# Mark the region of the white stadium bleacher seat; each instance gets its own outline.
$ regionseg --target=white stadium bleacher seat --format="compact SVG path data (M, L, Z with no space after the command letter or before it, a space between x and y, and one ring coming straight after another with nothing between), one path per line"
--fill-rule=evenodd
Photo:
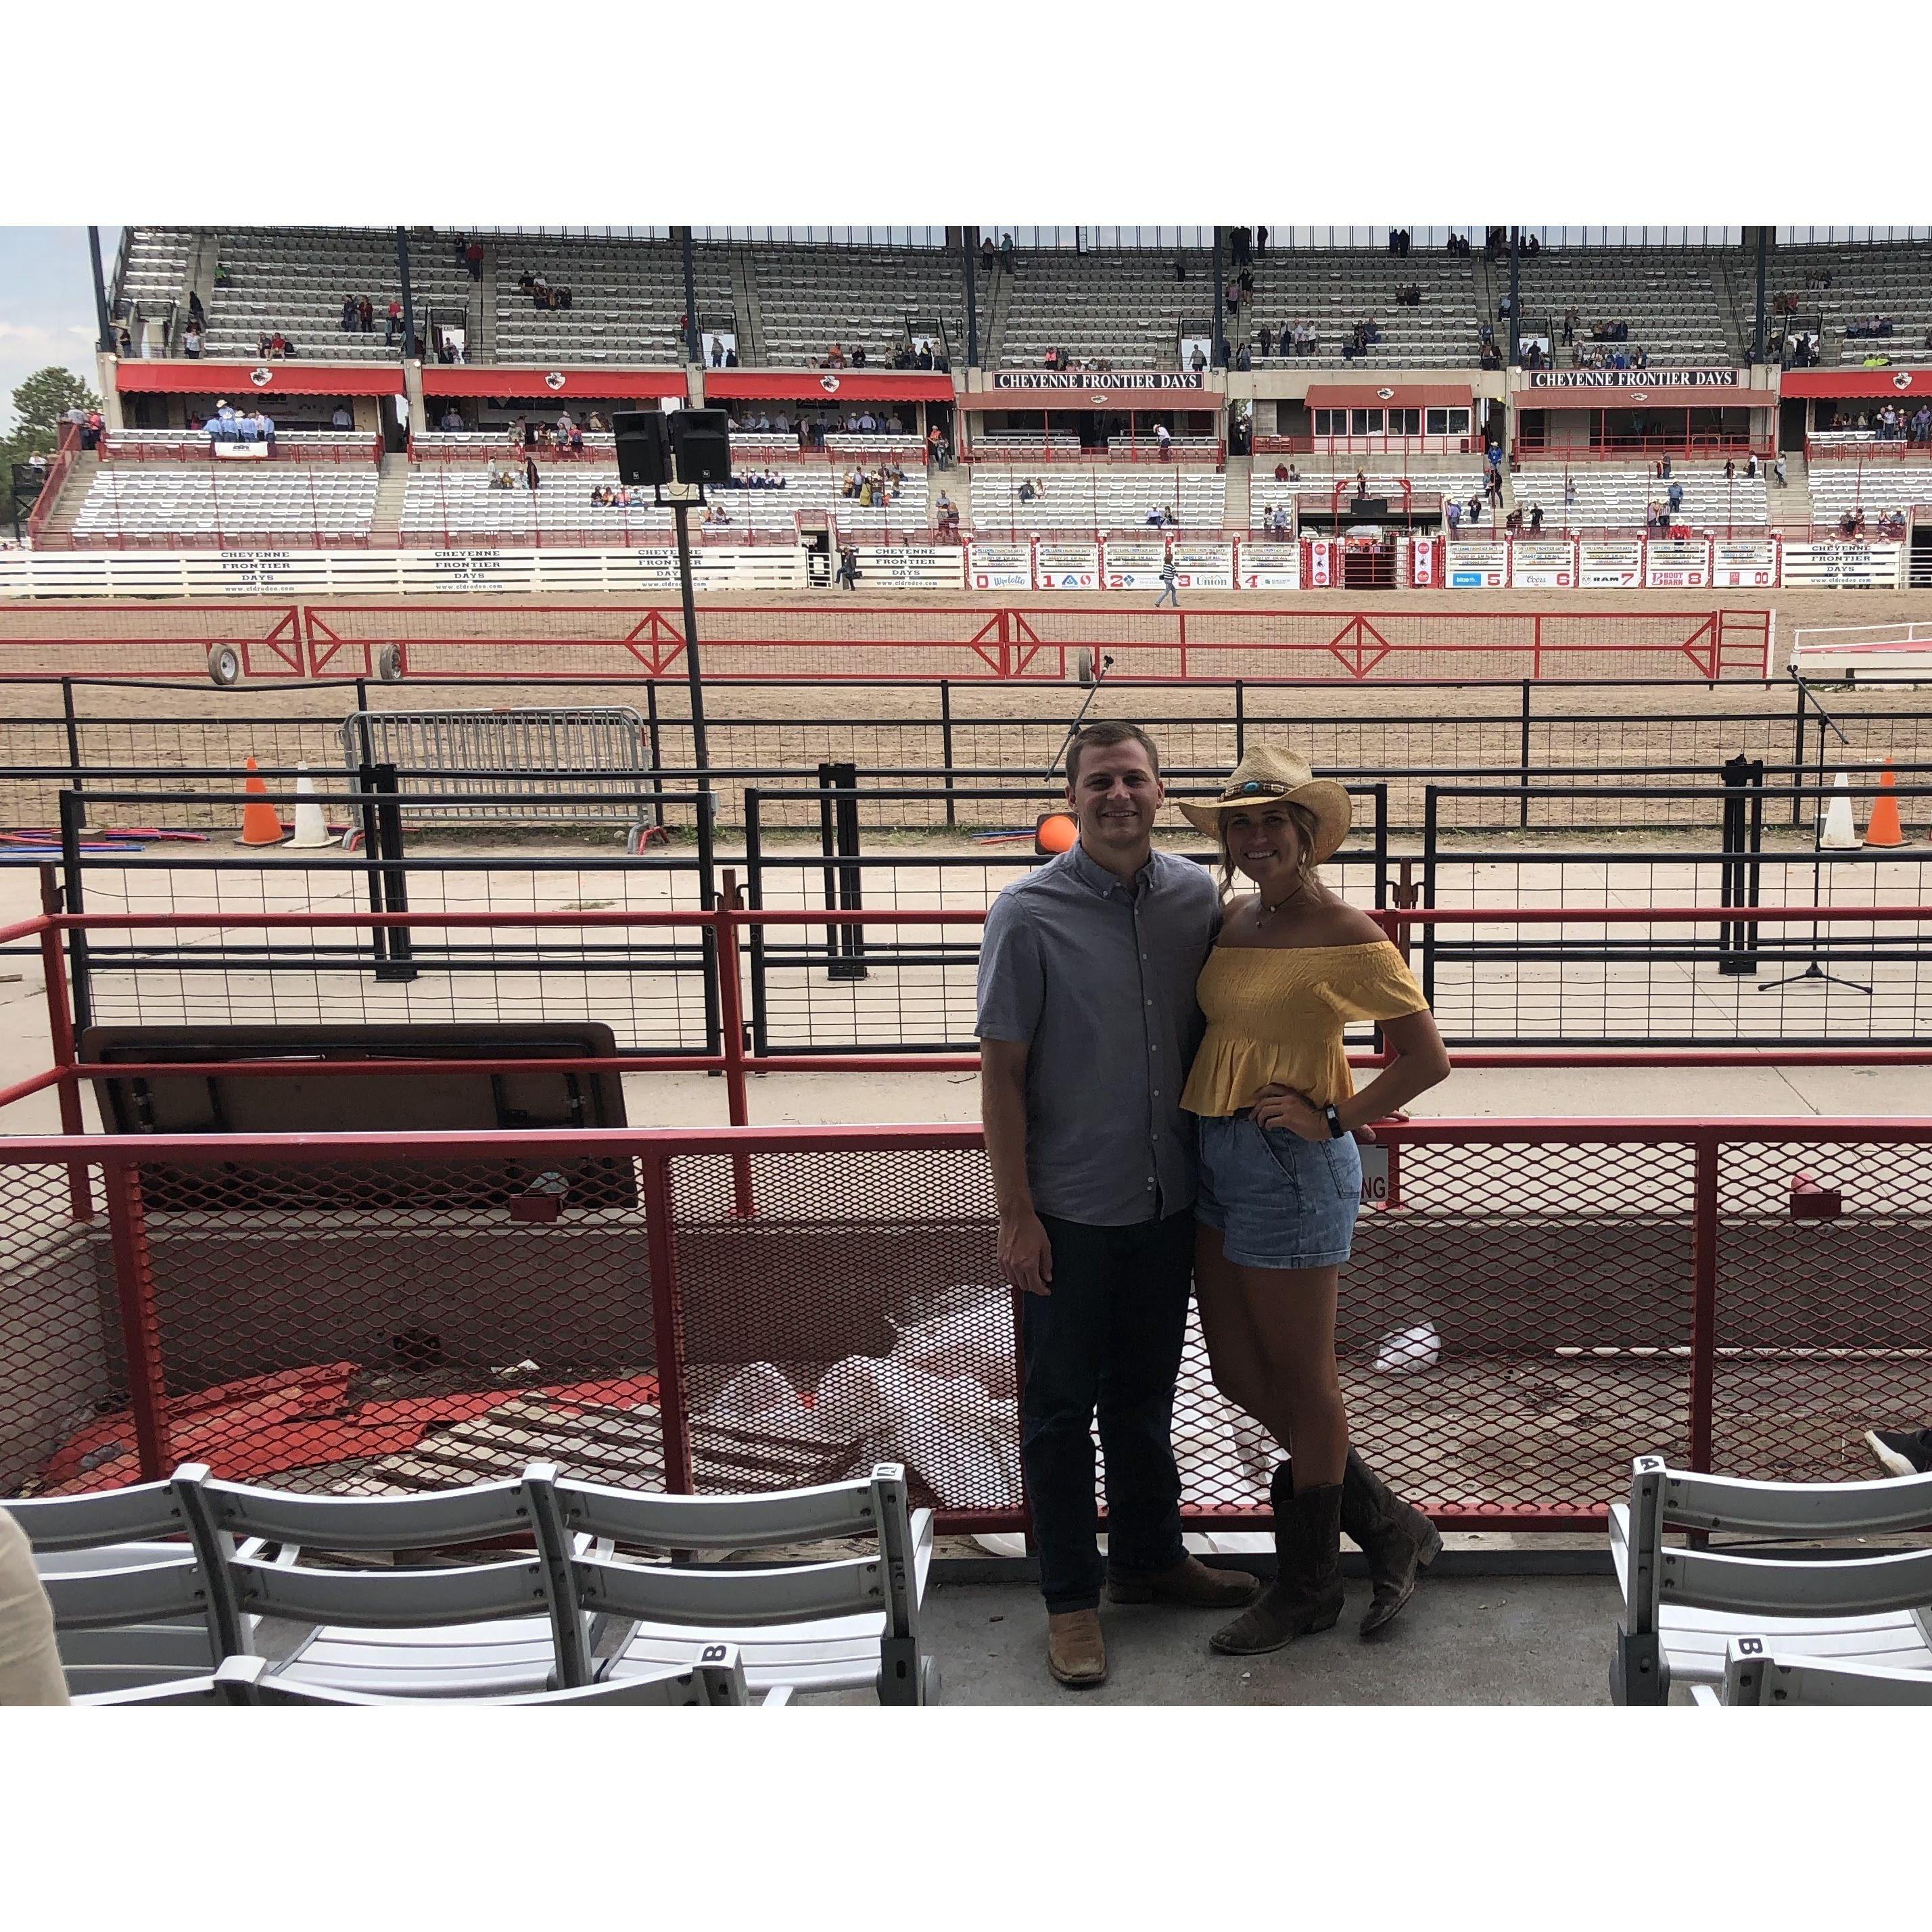
M1584 351L1646 349L1652 365L1684 367L1736 366L1742 349L1725 320L1728 299L1724 263L1707 251L1684 248L1544 248L1519 259L1519 279L1526 330L1550 329L1553 361L1558 368L1571 364L1571 350L1561 344L1561 325L1564 309L1574 304L1580 311L1574 346ZM1616 344L1592 341L1589 332L1598 323L1627 322L1628 338ZM1507 264L1502 269L1502 287L1507 288Z
M1726 481L1721 466L1676 462L1670 479L1660 478L1648 466L1624 469L1610 464L1580 463L1570 468L1526 464L1514 473L1510 489L1515 501L1526 513L1533 504L1542 507L1545 533L1611 530L1642 531L1650 503L1666 502L1670 482L1682 484L1684 496L1675 520L1700 532L1741 527L1756 530L1768 525L1769 513L1766 476L1749 478L1740 464L1734 478ZM1575 500L1565 506L1566 472Z
M256 360L262 334L280 331L295 346L299 359L328 361L398 360L402 346L386 341L384 316L390 301L400 299L400 281L393 230L248 228L215 230L216 256L230 275L228 286L214 287L207 302L203 356L213 360ZM426 323L466 326L475 286L453 259L453 237L423 230L410 232L412 297L416 326L427 335ZM375 311L373 333L343 330L340 314L345 297L368 296Z
M1932 1606L1932 1549L1839 1558L1798 1555L1780 1544L1918 1534L1932 1525L1932 1475L1839 1484L1760 1483L1670 1468L1660 1456L1635 1458L1628 1501L1612 1504L1608 1516L1611 1552L1624 1606L1610 1669L1612 1699L1619 1704L1661 1705L1675 1684L1710 1702L1726 1676L1726 1648L1733 1638L1756 1637L1782 1657L1932 1671L1932 1644L1925 1618ZM1672 1529L1755 1539L1718 1548L1667 1546L1664 1538Z
M368 464L308 466L279 462L254 465L161 462L105 466L95 474L73 524L73 536L82 543L112 543L130 538L147 544L177 538L194 547L235 535L314 537L334 543L366 542L370 532L379 483L376 468Z
M593 488L619 483L615 462L590 460L540 464L540 487L533 493L523 487L523 464L507 460L495 466L514 468L517 488L492 488L490 466L435 462L412 467L407 478L400 526L405 543L481 539L514 545L567 540L622 545L643 537L669 536L674 526L671 509L642 502L625 507L593 505L590 500ZM796 463L790 467L771 464L785 479L783 488L711 488L710 503L726 520L693 526L694 533L723 542L733 533L768 536L794 534L800 514L830 514L841 532L871 536L926 530L928 515L924 472L910 468L900 496L884 506L864 506L840 494L845 466L836 462Z
M1815 524L1834 524L1844 512L1863 508L1869 518L1890 511L1907 512L1917 505L1932 504L1932 462L1922 448L1910 460L1888 458L1865 462L1848 458L1818 458L1808 464L1808 473Z
M848 353L862 345L870 366L889 367L896 352L938 323L955 357L963 360L965 338L964 272L958 249L825 246L808 248L772 243L753 247L746 253L755 280L765 363L816 367L835 340Z
M1145 526L1150 512L1160 507L1175 519L1177 527L1190 531L1220 531L1226 517L1226 478L1214 467L1178 464L994 465L982 461L973 469L972 497L974 525L982 531L1010 530L1045 532L1124 531ZM1023 500L1019 493L1024 483L1032 484L1032 496Z
M680 364L687 352L678 326L686 306L681 247L668 241L512 233L494 237L496 359L507 364L610 362ZM694 248L694 278L700 324L735 312L730 250L701 243ZM524 272L541 276L554 289L570 290L569 309L540 308L518 285Z

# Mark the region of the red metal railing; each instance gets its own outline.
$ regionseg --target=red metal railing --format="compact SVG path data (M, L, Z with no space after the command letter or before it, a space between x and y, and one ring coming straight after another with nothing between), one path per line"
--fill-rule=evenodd
M245 463L250 460L283 464L380 464L385 449L382 437L283 430L270 440L243 442L240 446L262 452L261 455L249 458L217 458L213 442L204 432L184 431L163 440L153 432L104 431L100 446L104 462Z
M77 425L64 422L40 493L30 512L26 530L29 544L36 548L50 547L45 530L63 488L80 451L80 433Z
M201 1459L224 1474L339 1490L461 1481L529 1429L582 1430L585 1466L678 1492L754 1485L718 1459L730 1443L766 1472L842 1450L827 1365L860 1358L950 1531L1020 1529L1026 1517L1012 1462L1013 1310L993 1266L992 1202L976 1128L941 1126L102 1137L80 1133L82 1079L406 1076L416 1063L78 1063L67 1012L59 940L66 932L510 925L709 928L718 938L720 1054L546 1062L548 1071L718 1070L741 1124L749 1071L970 1067L970 1057L744 1054L738 940L748 927L969 924L975 910L742 911L728 896L716 912L42 915L0 931L0 944L38 938L56 1065L0 1096L0 1104L58 1088L62 1135L0 1141L0 1205L10 1229L8 1292L0 1300L0 1490L106 1488ZM1918 1231L1932 1203L1932 1121L1437 1120L1378 1124L1387 1190L1363 1217L1344 1289L1341 1343L1354 1436L1372 1462L1447 1525L1528 1529L1586 1528L1621 1490L1631 1453L1662 1449L1698 1468L1815 1477L1844 1474L1866 1426L1916 1398L1932 1315ZM1176 1406L1190 1521L1262 1524L1270 1447L1222 1403L1191 1343ZM1924 908L1510 908L1390 911L1376 916L1396 938L1419 925L1919 920ZM1458 1054L1459 1064L1712 1065L1724 1053ZM1863 1064L1932 1064L1932 1048L1792 1055ZM1414 1377L1378 1369L1390 1342L1430 1329ZM793 1391L754 1414L731 1390L752 1383ZM918 1324L940 1297L949 1349ZM477 1061L470 1071L530 1072L529 1060Z
M66 1137L0 1142L0 1196L22 1264L0 1313L9 1376L0 1411L0 1482L8 1491L106 1489L202 1460L218 1474L343 1492L473 1480L495 1458L561 1460L638 1486L699 1493L796 1481L807 1457L850 1458L838 1366L875 1389L870 1424L892 1435L950 1532L1019 1530L1027 1520L1016 1465L1015 1309L995 1268L992 1195L976 1126L916 1126L480 1133ZM1930 1307L1916 1225L1932 1191L1932 1120L1442 1120L1378 1124L1390 1164L1386 1195L1362 1214L1343 1282L1339 1342L1353 1438L1381 1473L1448 1528L1576 1531L1600 1524L1637 1452L1739 1475L1816 1480L1864 1472L1863 1430L1919 1409ZM1174 1409L1186 1518L1194 1525L1264 1525L1273 1444L1219 1397L1197 1337L1189 1337ZM557 1211L539 1220L512 1211L536 1177L564 1184ZM722 1436L760 1471L719 1466ZM1413 1350L1406 1373L1384 1366L1398 1340Z

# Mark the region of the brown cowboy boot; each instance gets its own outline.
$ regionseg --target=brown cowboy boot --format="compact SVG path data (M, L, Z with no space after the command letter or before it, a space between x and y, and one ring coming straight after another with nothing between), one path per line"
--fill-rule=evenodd
M1276 1472L1270 1488L1276 1510L1276 1538L1280 1565L1276 1581L1246 1611L1210 1638L1212 1648L1226 1654L1248 1655L1277 1650L1300 1636L1331 1628L1338 1619L1345 1600L1339 1559L1342 1485L1323 1485L1292 1494L1290 1467L1286 1462Z
M1162 1603L1192 1607L1230 1609L1250 1601L1259 1588L1256 1579L1244 1572L1210 1568L1190 1555L1161 1571L1109 1576L1107 1591L1111 1600L1120 1604Z
M1426 1568L1443 1548L1440 1534L1426 1516L1391 1492L1351 1447L1343 1479L1341 1526L1364 1553L1373 1589L1372 1601L1360 1626L1360 1634L1365 1639L1388 1625L1413 1594L1420 1571Z
M1048 1615L1048 1660L1051 1672L1060 1684L1072 1688L1095 1688L1105 1682L1108 1668L1097 1610L1088 1609Z

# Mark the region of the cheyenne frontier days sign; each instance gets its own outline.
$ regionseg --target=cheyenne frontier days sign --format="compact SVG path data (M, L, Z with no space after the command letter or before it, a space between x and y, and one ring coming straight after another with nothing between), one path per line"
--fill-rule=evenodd
M1106 373L1042 370L999 370L993 373L992 387L1000 389L1030 389L1159 388L1198 390L1204 387L1202 372L1110 371Z
M1530 389L1553 389L1702 388L1719 389L1740 388L1740 371L1734 368L1676 369L1654 368L1642 369L1575 369L1528 372L1525 386Z

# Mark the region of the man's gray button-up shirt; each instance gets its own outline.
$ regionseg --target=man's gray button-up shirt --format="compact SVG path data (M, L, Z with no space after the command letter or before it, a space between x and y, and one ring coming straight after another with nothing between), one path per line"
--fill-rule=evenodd
M1196 862L1155 850L1131 883L1120 880L1076 846L1004 890L988 914L978 976L978 1037L1027 1043L1028 1171L1036 1209L1041 1213L1093 1226L1130 1226L1182 1210L1195 1200L1195 1127L1178 1104L1186 1072L1204 1030L1195 985L1221 922L1220 899L1208 873Z

